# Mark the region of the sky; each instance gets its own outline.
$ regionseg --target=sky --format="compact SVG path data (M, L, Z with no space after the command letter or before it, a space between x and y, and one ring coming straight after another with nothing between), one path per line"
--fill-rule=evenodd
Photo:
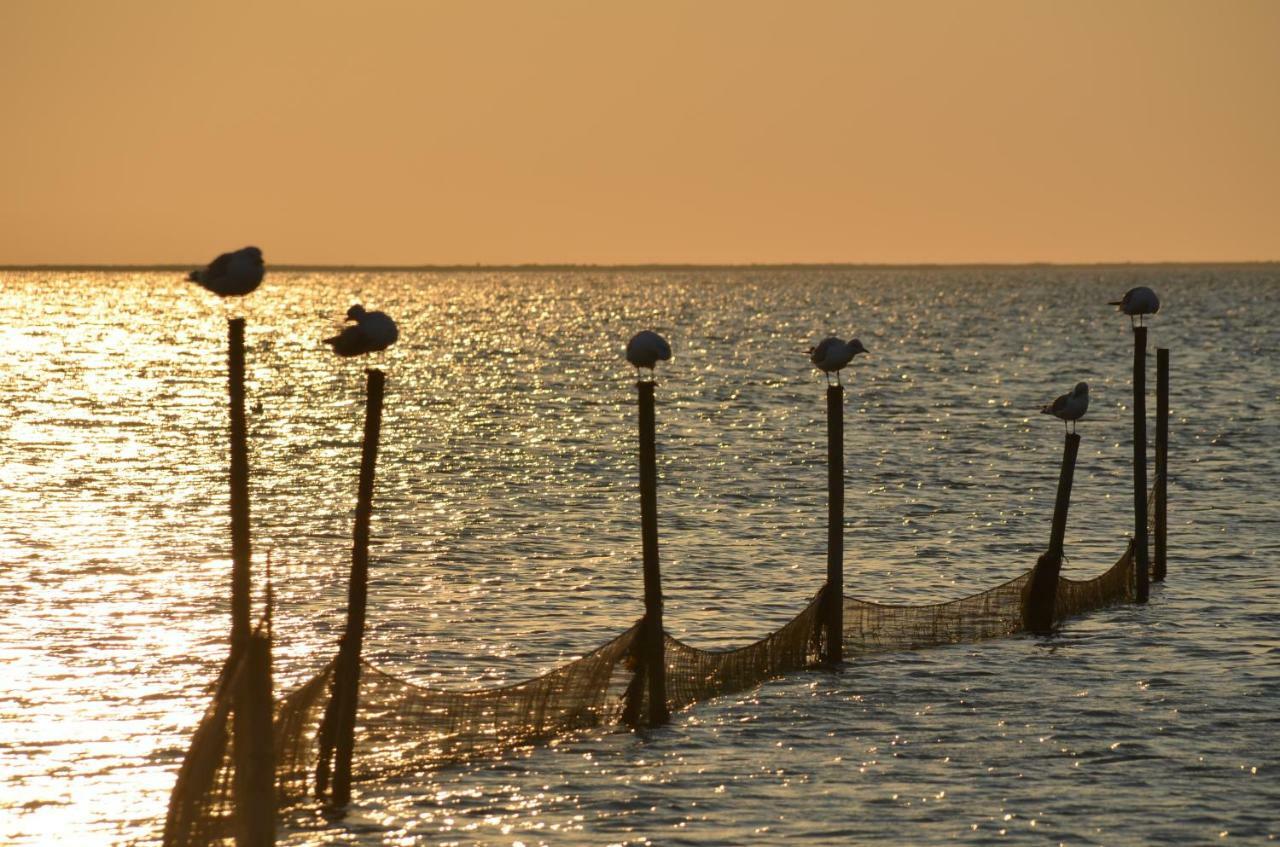
M1022 2L613 0L192 2L165 0L0 0L0 263L185 263L248 244L261 246L269 264L744 263L880 263L1246 261L1280 260L1280 4L1271 0Z

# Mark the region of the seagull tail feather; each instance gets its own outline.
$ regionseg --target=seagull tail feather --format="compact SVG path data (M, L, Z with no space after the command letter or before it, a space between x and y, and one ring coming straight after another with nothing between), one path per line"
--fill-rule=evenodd
M1123 301L1108 301L1107 305L1119 306L1123 305Z
M187 281L196 282L200 282L200 274L201 272L197 270L192 270L186 277Z

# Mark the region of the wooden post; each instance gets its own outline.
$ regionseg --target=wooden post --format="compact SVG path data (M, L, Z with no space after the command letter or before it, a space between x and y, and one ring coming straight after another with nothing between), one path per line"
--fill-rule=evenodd
M275 844L276 814L275 762L270 638L261 633L247 637L242 650L242 666L233 691L234 831L236 847L268 847Z
M656 495L657 478L656 465L655 382L641 381L637 383L639 420L639 454L645 617L641 654L648 685L648 723L652 726L664 724L670 720L666 699L663 612L658 542Z
M1133 328L1134 339L1133 389L1134 393L1133 441L1135 536L1136 541L1135 560L1136 585L1135 598L1138 603L1146 603L1149 595L1149 578L1148 535L1146 454L1145 355L1147 328L1142 326Z
M329 758L333 756L333 785L329 805L335 808L343 807L350 802L351 775L360 673L360 660L366 615L370 528L376 461L379 443L385 381L383 372L371 368L367 373L367 401L361 467L354 532L346 627L335 666L332 696L320 732L320 754L316 778L318 796L323 797L329 781Z
M230 475L231 534L232 538L231 625L231 655L233 664L250 635L250 513L248 489L248 455L245 410L245 359L244 338L245 322L243 318L229 319Z
M828 485L828 542L827 575L824 597L825 650L824 661L830 664L842 663L843 617L843 543L844 521L844 446L843 423L844 390L842 386L834 385L827 388Z
M1065 529L1080 438L1076 433L1070 433L1065 436L1063 455L1051 529L1050 543L1047 552L1039 558L1033 572L1023 610L1024 629L1039 634L1047 634L1052 631L1057 588L1064 551Z
M1169 349L1157 348L1157 421L1156 436L1155 525L1153 581L1162 582L1167 576L1167 505L1168 457L1169 377Z

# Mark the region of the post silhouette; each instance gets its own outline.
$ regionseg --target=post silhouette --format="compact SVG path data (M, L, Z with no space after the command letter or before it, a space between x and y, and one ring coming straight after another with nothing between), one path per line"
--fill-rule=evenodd
M841 385L827 387L828 483L828 542L827 575L823 604L823 625L825 629L825 649L822 661L833 664L842 662L843 618L843 545L844 515L844 450L843 419L844 391Z
M1149 570L1147 497L1148 499L1146 454L1147 450L1146 419L1145 351L1146 347L1147 328L1143 326L1133 327L1134 339L1133 386L1134 396L1133 421L1134 436L1133 441L1135 548L1135 572L1136 576L1135 595L1136 603L1146 603L1149 596Z
M275 844L276 816L275 758L273 724L273 705L270 638L260 632L247 637L241 651L241 667L235 678L233 696L234 830L236 847L268 847Z
M1167 574L1167 507L1169 395L1169 349L1157 348L1157 413L1156 436L1155 524L1154 555L1152 577L1155 582L1163 581Z
M1057 589L1063 556L1066 523L1080 438L1075 432L1065 435L1063 455L1047 552L1039 558L1033 571L1023 606L1023 623L1026 630L1040 634L1046 634L1052 631Z
M251 632L250 589L250 511L248 489L248 455L245 410L245 354L244 341L245 319L235 318L228 321L229 340L230 470L230 495L232 550L231 609L231 665L238 657Z
M657 477L656 466L655 382L638 381L637 385L639 421L639 463L645 614L641 638L640 656L648 691L648 722L650 726L665 724L670 720L666 699L663 610L658 542L656 496Z
M336 808L344 807L350 800L355 721L357 713L361 654L366 614L370 531L376 462L379 443L385 381L385 376L381 370L371 369L367 372L366 412L348 594L347 622L334 669L332 693L320 731L320 754L316 776L316 793L322 800L329 784L331 757L333 778L329 806Z

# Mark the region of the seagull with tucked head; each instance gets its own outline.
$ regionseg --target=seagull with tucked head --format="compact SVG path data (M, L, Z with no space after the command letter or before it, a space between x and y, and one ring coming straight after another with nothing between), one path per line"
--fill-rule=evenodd
M671 348L667 341L657 333L650 330L645 330L638 333L631 338L626 347L626 358L637 370L637 378L641 368L647 368L651 371L648 379L653 380L657 361L669 361L672 356Z
M367 311L361 304L355 304L347 311L347 320L355 323L346 327L338 335L324 339L324 343L330 345L338 356L345 358L385 350L398 340L398 327L391 317L380 311Z
M1041 413L1052 415L1064 421L1064 433L1068 422L1072 422L1071 431L1075 432L1075 422L1084 416L1088 408L1089 402L1088 385L1084 382L1079 382L1072 391L1056 398L1053 402L1042 407Z
M243 296L255 290L263 280L265 269L261 250L257 247L249 246L236 251L221 254L203 269L194 270L189 273L187 279L196 283L220 297Z
M813 365L826 374L830 386L830 374L836 374L836 385L841 385L839 371L846 367L856 354L869 352L856 337L846 342L833 336L825 338L807 351Z
M1151 288L1144 286L1138 286L1127 291L1120 301L1111 301L1107 304L1117 306L1118 310L1131 317L1131 327L1136 317L1138 326L1142 326L1143 315L1156 314L1160 309L1160 300Z

